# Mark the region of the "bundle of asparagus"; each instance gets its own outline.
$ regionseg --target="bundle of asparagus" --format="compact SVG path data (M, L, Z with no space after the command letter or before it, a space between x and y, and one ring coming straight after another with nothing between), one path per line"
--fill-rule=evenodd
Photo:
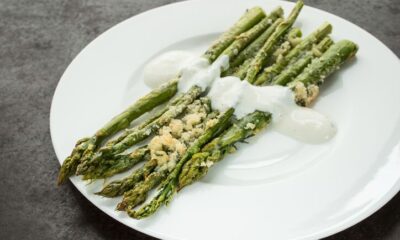
M186 93L177 94L179 75L176 78L140 99L125 111L113 119L93 136L79 140L71 154L64 162L61 168L58 180L59 185L73 174L82 175L84 179L96 179L109 177L132 168L141 161L145 163L126 178L109 183L97 194L106 197L124 196L117 209L126 211L131 217L140 219L153 214L161 206L170 202L177 191L205 176L211 166L236 150L235 145L265 129L273 116L268 112L256 111L238 119L234 118L234 108L220 112L212 108L210 100L204 96L205 90L197 86L191 87ZM206 51L203 57L212 63L222 56L229 56L229 68L222 71L224 76L236 76L255 85L278 85L287 86L293 91L296 103L307 107L318 95L319 87L329 75L347 60L354 56L357 51L357 45L350 41L344 40L334 43L329 35L333 27L326 22L307 37L301 40L301 31L293 25L303 6L303 1L298 1L287 19L283 19L283 10L279 7L267 15L260 7L250 9ZM139 125L128 129L133 120L166 102L168 103ZM151 201L140 208L135 209L146 200L149 192L158 187L159 191ZM150 137L150 141L147 145L139 147L132 152L126 153L126 149ZM125 128L123 133L105 143L105 139L114 135Z

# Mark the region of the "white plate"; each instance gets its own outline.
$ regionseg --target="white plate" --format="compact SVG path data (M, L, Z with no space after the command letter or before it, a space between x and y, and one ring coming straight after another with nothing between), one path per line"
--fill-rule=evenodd
M310 145L298 142L271 131L266 131L246 146L240 146L240 151L228 157L214 168L206 179L187 188L178 194L169 206L161 208L157 214L143 221L136 221L114 210L117 200L105 199L92 194L99 186L95 184L88 186L77 178L72 178L73 184L93 203L103 211L123 224L150 235L165 239L315 239L338 232L364 219L390 200L399 191L400 163L400 93L400 66L398 58L376 38L350 22L328 13L306 6L301 13L296 24L302 28L305 36L326 20L334 25L333 36L335 40L346 38L357 42L360 47L356 60L346 64L340 72L329 78L318 101L314 107L332 118L338 128L338 133L332 141L319 145ZM115 26L90 43L73 61L62 76L55 93L51 109L51 134L55 150L60 162L69 154L76 140L84 136L90 136L107 121L149 90L143 83L141 77L144 64L157 54L172 49L187 49L201 53L218 35L236 21L246 8L258 5L269 11L280 4L288 14L294 4L281 1L250 0L244 1L215 0L211 1L190 1L164 6L133 17Z

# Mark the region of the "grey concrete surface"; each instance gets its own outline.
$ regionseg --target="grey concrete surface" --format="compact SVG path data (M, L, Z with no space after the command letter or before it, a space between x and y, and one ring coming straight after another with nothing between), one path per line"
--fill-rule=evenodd
M81 49L97 36L118 22L152 8L173 2L172 0L5 0L0 0L0 184L0 239L154 239L128 228L107 216L88 201L69 183L61 187L56 187L55 181L59 165L52 147L49 131L49 112L51 100L58 81L64 70ZM399 56L400 52L400 0L394 0L306 0L307 4L330 12L345 18L366 29L382 41ZM375 214L353 227L327 239L333 240L350 239L354 240L375 239L393 240L400 239L400 194Z

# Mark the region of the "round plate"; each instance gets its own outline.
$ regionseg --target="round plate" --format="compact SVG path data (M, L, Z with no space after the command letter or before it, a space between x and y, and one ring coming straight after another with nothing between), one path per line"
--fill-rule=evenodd
M323 88L321 96L313 107L329 116L337 124L338 132L334 139L324 144L310 145L295 141L268 129L246 145L241 144L237 153L231 155L215 166L204 180L181 191L168 207L162 207L158 213L148 219L137 221L114 209L119 199L107 199L92 194L101 187L102 182L88 185L76 177L71 178L72 182L93 204L118 221L141 232L164 239L314 239L324 237L342 230L362 220L377 210L398 192L400 185L400 110L398 106L400 102L400 66L398 58L376 38L354 24L326 12L305 6L296 23L303 31L303 35L307 35L326 20L334 26L333 35L334 40L349 39L359 44L360 49L355 60L348 62L340 71L329 78ZM69 153L77 139L91 135L111 118L148 91L142 80L142 70L145 63L161 52L174 49L189 50L201 53L223 31L233 24L247 8L258 5L269 11L280 4L288 15L294 3L280 1L250 0L233 3L229 0L208 1L187 1L158 8L133 17L115 26L90 43L71 63L60 80L53 99L50 118L52 139L60 164Z

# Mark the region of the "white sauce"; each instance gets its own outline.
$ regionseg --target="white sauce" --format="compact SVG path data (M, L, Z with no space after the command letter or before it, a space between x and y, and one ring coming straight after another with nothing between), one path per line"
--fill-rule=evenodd
M337 130L335 126L331 121L331 120L324 115L310 108L300 107L296 107L288 111L285 116L278 121L273 124L274 129L283 134L291 137L300 141L310 143L321 143L329 140L336 134Z
M185 92L189 90L192 86L196 85L200 87L205 91L216 79L220 78L221 70L225 69L229 67L229 56L223 56L219 58L210 65L207 59L201 58L202 57L191 60L182 70L181 73L181 77L178 83L178 90L181 92Z
M289 88L280 86L266 86L260 87L251 85L246 81L242 81L235 77L224 77L215 81L208 95L211 100L213 108L223 111L231 107L235 108L235 115L239 118L243 117L248 114L258 110L271 113L273 118L273 128L281 133L289 136L301 141L309 143L319 143L328 140L334 136L336 132L336 128L327 117L312 109L298 106L295 102L293 93Z
M151 88L155 88L167 82L180 74L183 68L191 61L197 57L196 55L189 52L183 51L171 51L162 54L159 56L153 59L145 66L144 71L144 80L145 84Z
M299 107L295 102L294 94L289 88L281 86L265 86L261 87L252 85L235 77L220 77L221 70L229 67L229 56L223 56L217 59L211 66L205 58L194 58L191 54L183 52L170 52L162 55L146 66L145 75L145 80L152 83L157 86L162 83L167 81L179 74L181 75L178 85L179 92L186 92L191 87L196 85L205 90L210 87L208 95L211 100L213 108L223 112L231 107L235 108L235 114L238 119L257 110L271 113L273 118L273 123L274 129L284 134L301 141L309 143L319 143L327 141L334 136L336 132L336 128L328 118L322 114L310 108ZM153 74L148 74L146 79L146 71Z

